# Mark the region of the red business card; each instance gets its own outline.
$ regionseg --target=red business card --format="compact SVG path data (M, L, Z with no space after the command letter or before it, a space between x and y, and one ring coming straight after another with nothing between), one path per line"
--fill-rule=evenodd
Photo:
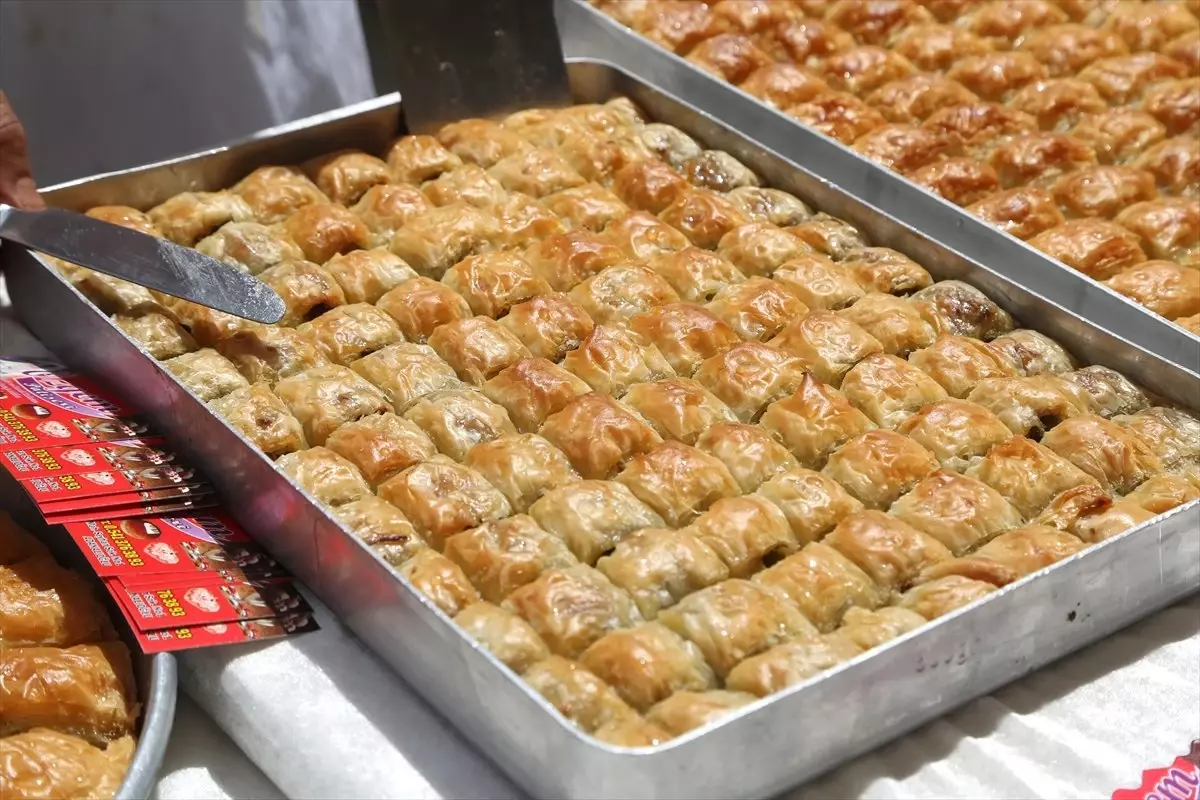
M215 623L158 630L147 632L139 630L127 609L118 602L120 611L130 625L138 646L143 653L150 654L268 640L320 630L313 616L308 612L230 623Z
M219 501L215 494L206 494L187 499L178 498L171 500L143 504L107 506L100 509L90 508L57 512L53 513L45 508L41 509L44 520L49 524L61 525L93 521L98 516L103 516L110 520L122 520L143 517L153 517L174 514L191 514L218 507Z
M132 588L118 579L109 582L109 591L124 606L139 629L146 631L266 618L288 614L311 613L311 608L290 582L254 582L223 580L181 581L178 577L156 583L148 582Z
M47 370L37 365L0 361L0 450L18 449L128 439L145 435L150 427L133 417L134 411L86 379L79 376Z
M221 515L207 516L154 517L145 519L101 520L68 524L64 527L81 549L99 576L106 578L157 573L210 573L235 566L255 578L287 576L288 572L256 544L231 520Z
M113 442L90 442L72 445L10 450L0 454L0 464L18 479L58 476L86 471L113 469L134 471L148 467L177 462L176 454L164 449L164 440L160 438L143 438Z

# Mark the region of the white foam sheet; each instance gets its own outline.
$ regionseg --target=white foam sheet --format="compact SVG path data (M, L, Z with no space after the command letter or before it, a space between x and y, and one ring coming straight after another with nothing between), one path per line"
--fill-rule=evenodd
M1143 770L1172 762L1200 733L1200 597L1194 597L932 723L788 796L794 800L835 797L888 798L953 798L1108 797L1116 787L1138 785ZM180 669L184 687L277 786L290 798L519 798L523 795L316 602L323 631L252 648L221 648L184 654Z

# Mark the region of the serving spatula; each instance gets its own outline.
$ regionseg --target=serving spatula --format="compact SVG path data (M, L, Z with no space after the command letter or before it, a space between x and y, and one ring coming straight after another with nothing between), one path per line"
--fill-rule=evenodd
M0 240L10 241L78 265L236 316L267 324L279 322L285 310L284 302L272 289L253 277L190 248L63 209L28 211L0 204Z
M571 95L552 0L428 0L398 3L390 0L378 0L379 17L391 49L381 61L392 70L400 92L406 127L410 133L432 133L446 123L472 117L495 117L521 109L570 105Z

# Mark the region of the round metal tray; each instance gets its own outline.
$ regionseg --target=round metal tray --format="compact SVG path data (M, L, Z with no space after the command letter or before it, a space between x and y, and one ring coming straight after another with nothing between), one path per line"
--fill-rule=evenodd
M170 737L175 714L177 695L177 664L173 654L161 653L151 656L142 655L135 658L140 698L143 708L137 749L125 777L116 795L116 800L144 800L152 796ZM136 654L136 646L125 630L127 643Z

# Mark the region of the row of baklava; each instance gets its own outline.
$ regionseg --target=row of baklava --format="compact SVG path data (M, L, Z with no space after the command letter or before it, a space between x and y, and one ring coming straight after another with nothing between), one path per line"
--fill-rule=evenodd
M116 794L133 755L139 710L129 651L120 641L90 586L80 576L58 565L41 543L0 512L0 796L7 798L111 798Z
M233 245L220 253L276 286L288 304L290 328L252 325L176 301L166 315L194 341L163 363L436 604L590 734L621 745L653 744L848 657L1050 562L1198 496L1189 468L1200 456L1200 422L1159 406L1111 369L1078 368L1063 348L1036 332L1016 329L1006 313L970 285L934 281L919 264L773 189L729 154L703 150L677 128L641 122L627 102L448 125L437 137L404 137L390 153L423 152L422 185L405 184L392 156L391 181L342 196L357 207L374 191L438 196L445 187L488 187L418 211L391 227L389 248L359 249L345 240L324 263L250 261ZM191 240L238 242L267 223L227 222L214 232L184 214ZM514 234L494 209L520 202L549 234ZM277 197L303 179L299 171L275 167L250 175ZM150 212L99 210L95 214L162 228L162 208L197 202L183 195ZM283 217L322 216L329 202L303 199ZM517 155L519 180L498 167ZM484 232L471 244L445 232ZM1106 448L1123 455L1112 463L1095 455ZM295 226L290 241L312 239Z
M1072 9L1046 0L957 4L935 8L909 0L844 0L826 4L819 16L788 0L727 0L711 4L673 0L599 3L604 11L710 72L942 196L1195 333L1200 311L1200 98L1200 22L1183 2L1090 3Z

